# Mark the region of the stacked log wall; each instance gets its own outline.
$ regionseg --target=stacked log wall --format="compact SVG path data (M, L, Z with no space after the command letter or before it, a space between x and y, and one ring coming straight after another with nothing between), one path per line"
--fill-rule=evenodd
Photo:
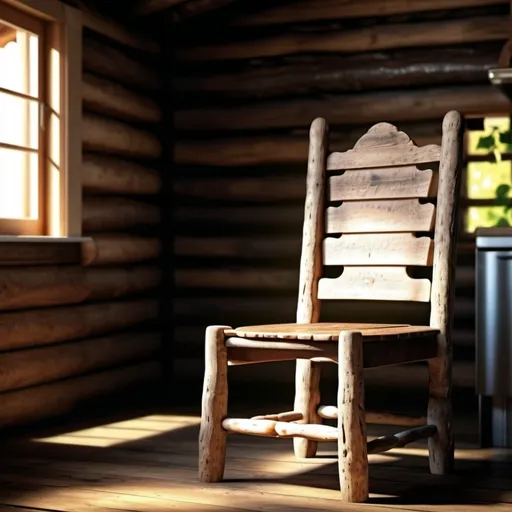
M131 390L155 390L162 373L160 315L161 255L161 175L159 171L161 148L158 132L162 115L157 101L161 77L156 66L158 54L127 46L84 27L83 48L83 161L80 171L83 185L83 234L91 239L75 254L70 254L66 261L54 260L35 248L22 265L17 255L0 258L0 417L0 427L18 425L69 413L102 398ZM10 244L19 254L24 252Z
M276 6L269 2L251 9L246 6L215 21L216 31L205 30L210 20L188 27L175 42L174 81L175 127L176 267L174 305L177 322L175 333L176 373L181 379L196 383L202 381L204 329L209 324L236 325L295 321L309 125L316 116L323 116L330 122L332 150L347 150L374 122L391 121L420 144L440 143L442 116L451 109L460 110L465 116L508 115L511 111L510 101L488 83L487 71L496 66L501 49L509 34L509 2L492 0L432 0L421 2L350 1L346 2L294 0ZM473 384L474 348L474 242L470 236L460 234L457 268L454 377L456 386L469 389ZM369 376L370 382L398 387L411 386L427 387L427 372L410 365L390 370L373 370ZM293 365L279 364L264 369L259 365L231 369L232 379L248 382L258 380L293 382ZM343 315L365 316L389 318L387 305L344 304ZM340 310L328 304L322 320L340 320ZM406 312L407 319L420 322L429 318L425 311Z

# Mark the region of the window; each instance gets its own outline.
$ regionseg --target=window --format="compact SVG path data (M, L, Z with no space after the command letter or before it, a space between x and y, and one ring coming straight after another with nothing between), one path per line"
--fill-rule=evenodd
M78 11L55 0L42 0L36 4L37 10L31 7L32 1L0 0L0 235L31 235L80 236L81 216L81 185L79 177L81 162L81 19Z
M468 128L466 134L466 162L465 199L464 232L473 233L478 227L512 226L512 147L510 134L511 122L509 117L490 117L486 118L468 120Z

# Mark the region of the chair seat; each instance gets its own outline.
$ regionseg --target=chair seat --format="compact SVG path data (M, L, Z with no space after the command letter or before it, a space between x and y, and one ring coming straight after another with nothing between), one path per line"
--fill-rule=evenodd
M433 337L438 334L439 330L426 326L419 326L404 324L349 323L324 323L302 324L292 323L288 324L275 324L248 326L231 329L225 331L226 336L235 336L239 337L266 340L273 340L280 339L292 341L337 341L341 331L357 331L362 333L364 341L391 340L401 338Z

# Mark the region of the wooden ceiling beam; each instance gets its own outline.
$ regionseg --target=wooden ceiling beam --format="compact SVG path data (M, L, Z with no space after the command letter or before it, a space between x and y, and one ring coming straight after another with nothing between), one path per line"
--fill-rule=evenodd
M133 10L133 16L138 17L151 15L174 7L187 1L188 0L138 0L135 4Z
M181 3L171 10L168 18L171 23L178 23L203 14L225 6L234 2L236 0L188 0L187 2Z

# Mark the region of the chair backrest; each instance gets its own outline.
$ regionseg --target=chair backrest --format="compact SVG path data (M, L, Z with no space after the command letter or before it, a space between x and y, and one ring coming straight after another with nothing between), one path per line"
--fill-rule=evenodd
M340 299L345 300L410 301L431 302L431 324L445 323L452 312L456 233L462 150L462 121L458 112L448 112L443 121L442 145L416 146L408 135L387 123L376 123L349 151L328 153L328 127L325 119L316 119L311 126L301 272L297 322L318 322L320 300ZM329 267L335 267L338 277L325 277ZM432 270L422 274L421 268Z

